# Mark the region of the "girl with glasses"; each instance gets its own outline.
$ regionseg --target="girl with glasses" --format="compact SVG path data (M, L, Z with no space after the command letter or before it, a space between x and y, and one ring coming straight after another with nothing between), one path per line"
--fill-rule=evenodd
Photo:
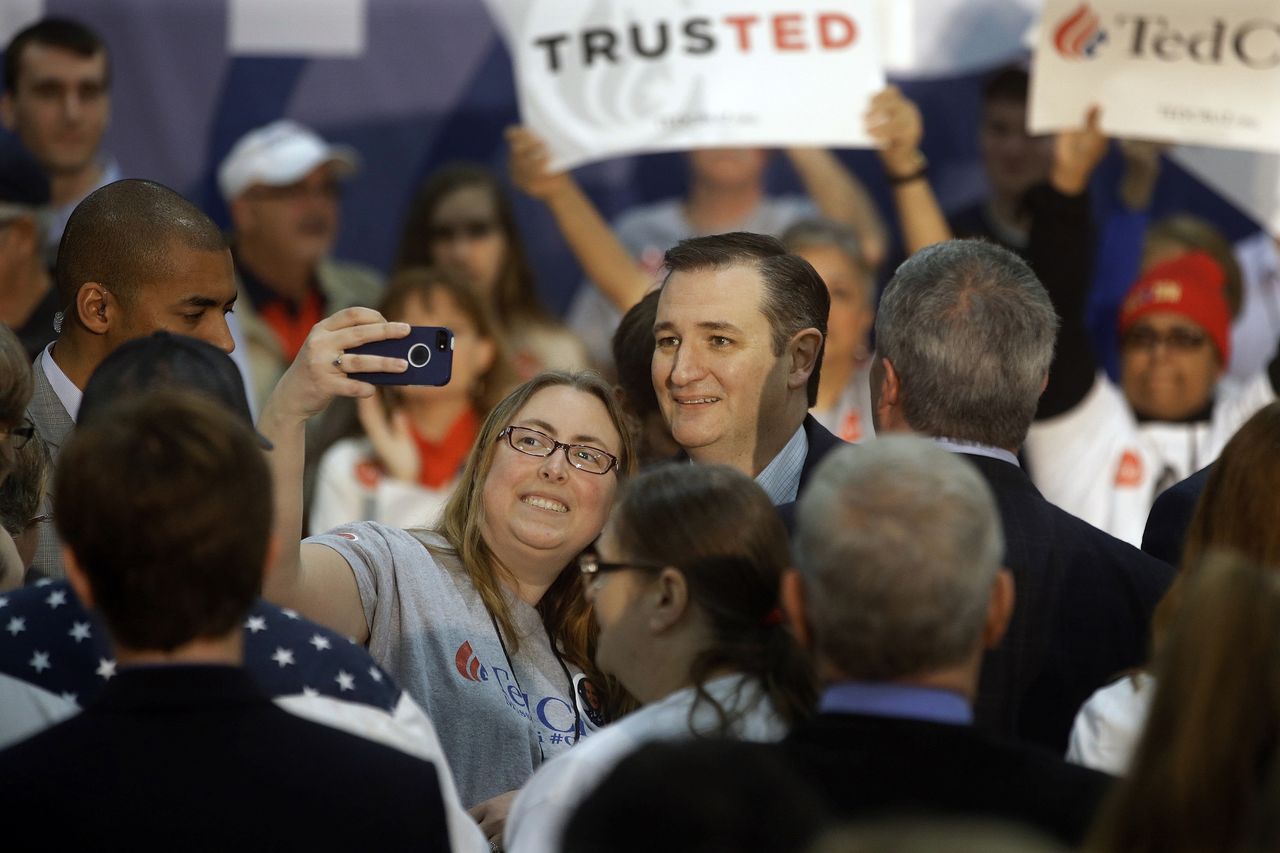
M791 723L810 713L816 693L808 662L783 622L778 603L779 580L789 563L788 540L780 518L761 487L733 468L672 463L647 470L629 483L594 549L578 561L599 633L595 661L645 706L542 767L523 788L512 809L505 840L510 853L559 850L561 830L576 806L624 756L650 741L719 735L758 741L780 740Z

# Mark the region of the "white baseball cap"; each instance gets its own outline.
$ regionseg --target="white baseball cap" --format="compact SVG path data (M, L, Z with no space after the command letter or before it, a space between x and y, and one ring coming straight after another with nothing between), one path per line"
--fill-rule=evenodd
M224 199L229 202L255 183L280 187L297 182L318 166L327 162L335 163L339 177L348 177L360 167L360 158L357 151L349 146L330 145L311 130L291 120L282 119L249 132L237 142L218 169L218 184Z

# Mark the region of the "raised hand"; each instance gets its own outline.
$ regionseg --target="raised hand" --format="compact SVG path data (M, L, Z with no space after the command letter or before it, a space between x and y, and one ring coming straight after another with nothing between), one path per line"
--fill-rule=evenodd
M1054 141L1054 161L1049 180L1054 188L1066 195L1077 195L1084 191L1094 170L1106 154L1110 139L1100 129L1100 107L1092 106L1087 113L1085 126L1081 129L1058 132Z
M286 421L303 421L324 410L335 397L369 397L375 392L375 386L349 377L348 373L371 372L403 373L408 365L404 359L352 354L347 351L364 344L383 340L401 338L409 334L410 327L407 323L388 322L375 310L355 306L338 312L315 325L297 356L273 391L264 409L263 420L270 416Z
M420 460L417 446L413 438L408 414L402 410L387 411L381 400L376 395L356 399L358 418L380 462L389 475L396 479L409 482L417 482L420 469Z
M533 197L545 201L572 185L567 172L554 172L549 169L550 155L544 142L531 130L523 126L513 126L506 129L505 135L509 148L509 169L513 183L522 191Z
M890 178L903 178L917 173L924 167L925 161L919 147L923 137L923 121L918 107L895 86L890 85L873 97L865 116L867 132L879 147L879 153Z

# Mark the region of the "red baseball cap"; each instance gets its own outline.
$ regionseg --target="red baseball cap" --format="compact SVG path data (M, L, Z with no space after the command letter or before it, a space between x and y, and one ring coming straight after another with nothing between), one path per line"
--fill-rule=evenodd
M1216 346L1224 365L1230 360L1230 310L1223 294L1225 276L1219 264L1205 252L1194 251L1151 266L1132 286L1121 308L1118 332L1123 335L1139 319L1152 313L1169 312L1184 316L1202 328Z

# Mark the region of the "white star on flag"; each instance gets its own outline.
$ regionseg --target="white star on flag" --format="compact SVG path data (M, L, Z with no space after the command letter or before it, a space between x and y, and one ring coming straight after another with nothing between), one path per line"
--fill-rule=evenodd
M4 596L0 596L0 609L8 605L8 599Z
M303 691L303 695L310 698L315 698L320 695L318 691L310 687L304 686Z
M62 699L78 706L78 698L76 693L68 691L66 691L60 694Z
M100 658L100 663L95 673L108 681L112 677L116 674L116 664L115 660L109 660L104 658Z
M264 618L259 616L252 616L246 621L245 628L255 634L266 629L266 623Z
M48 578L43 578L36 581L35 586L38 587L42 587L47 586L53 583L53 580Z
M278 646L272 658L281 668L295 663L292 650L286 649Z
M340 670L334 680L338 683L341 691L345 691L354 690L354 676L344 671Z
M77 643L90 637L91 631L89 622L75 622L68 635L75 639Z
M300 618L300 616L297 611L292 609L285 608L281 610L285 616L291 619L296 620Z
M46 670L51 668L48 652L36 651L29 663L38 673L42 673Z
M369 674L374 681L380 683L382 680L382 675L380 671L375 667L370 667Z
M324 636L317 634L313 634L312 638L308 642L315 647L317 651L326 650L331 647L330 641Z
M55 609L60 606L66 604L66 591L60 589L52 592L44 601L48 604L50 608Z
M13 636L15 636L25 630L25 619L20 617L12 617L7 624L6 630Z

